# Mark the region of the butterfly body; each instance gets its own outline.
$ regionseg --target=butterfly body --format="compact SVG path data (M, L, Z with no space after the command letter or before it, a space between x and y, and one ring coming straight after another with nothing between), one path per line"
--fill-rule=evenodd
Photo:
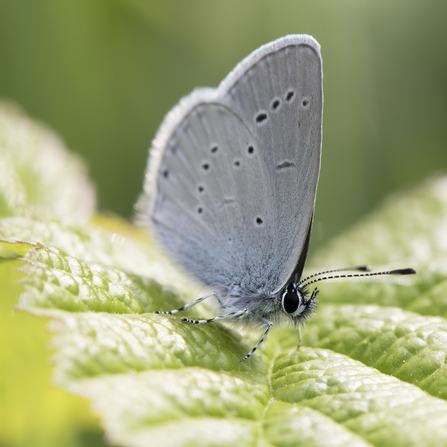
M292 283L290 283L282 290L274 294L270 291L259 289L244 289L238 286L218 294L221 298L219 304L219 309L222 314L227 314L234 313L242 309L246 310L245 314L237 317L232 321L236 322L246 323L257 326L260 320L265 319L270 321L275 324L286 323L290 322L294 324L302 323L315 310L315 304L308 299L308 295L304 290ZM285 303L290 303L285 310L284 301L286 297Z

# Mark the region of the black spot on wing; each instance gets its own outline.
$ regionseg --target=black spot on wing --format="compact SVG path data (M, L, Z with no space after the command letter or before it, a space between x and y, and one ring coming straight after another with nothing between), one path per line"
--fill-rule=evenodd
M277 164L276 169L277 170L279 171L285 169L290 168L294 168L296 167L294 163L290 161L286 160L283 161Z

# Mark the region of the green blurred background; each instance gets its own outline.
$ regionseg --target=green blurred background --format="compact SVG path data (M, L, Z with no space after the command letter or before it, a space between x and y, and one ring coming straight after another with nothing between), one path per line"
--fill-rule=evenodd
M291 33L312 34L321 43L324 66L324 132L322 168L312 249L359 219L392 191L417 183L431 173L447 167L447 2L443 0L343 0L335 1L257 0L0 0L0 96L17 102L33 117L45 122L61 134L70 149L82 155L89 165L90 174L97 186L99 207L129 218L141 189L149 146L163 117L180 98L199 86L216 86L240 60L262 44ZM86 404L49 387L51 368L46 364L44 344L50 337L42 332L43 322L28 315L11 316L12 303L2 303L4 327L10 325L9 337L19 346L13 352L2 350L3 362L12 368L0 385L0 399L7 403L0 415L9 425L0 432L0 446L101 445L101 436L96 423L85 422ZM34 325L43 340L33 339L33 346L13 328ZM24 385L13 392L9 388L17 376ZM36 366L29 367L29 358L38 358ZM27 359L28 371L23 371L23 358Z
M129 217L141 188L149 145L163 117L180 98L199 86L216 86L240 60L262 44L290 33L309 33L321 43L324 65L324 132L322 170L318 194L314 246L353 223L390 192L417 182L432 172L447 166L447 53L447 2L440 0L374 0L304 1L204 0L75 0L12 0L0 2L0 96L14 99L32 116L47 123L59 132L72 150L80 153L88 161L91 176L98 187L99 208Z

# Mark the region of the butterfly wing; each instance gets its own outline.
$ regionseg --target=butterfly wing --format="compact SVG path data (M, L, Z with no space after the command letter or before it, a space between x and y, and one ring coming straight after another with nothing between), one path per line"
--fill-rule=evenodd
M143 204L163 242L183 266L208 285L223 289L233 284L252 289L268 286L272 291L283 285L294 270L306 245L312 219L320 163L322 96L321 61L318 44L308 36L288 36L257 50L237 66L216 90L204 89L194 92L169 113L154 142Z
M155 193L150 211L152 220L164 243L183 265L205 283L216 287L242 282L252 269L262 270L265 259L265 250L262 257L262 247L274 247L274 232L273 208L266 212L264 204L273 204L273 196L265 163L259 145L238 116L221 104L209 101L208 91L197 91L193 103L189 98L187 104L188 112L182 114L182 119L170 133L160 152L159 166L155 171Z
M260 48L234 69L223 83L226 91L222 101L238 114L262 147L274 194L275 208L275 219L279 225L276 230L278 246L277 255L272 264L272 270L267 273L269 284L276 284L276 290L284 285L293 273L300 277L304 266L310 235L320 167L322 128L323 93L322 86L322 62L318 43L310 36L293 35L285 37Z

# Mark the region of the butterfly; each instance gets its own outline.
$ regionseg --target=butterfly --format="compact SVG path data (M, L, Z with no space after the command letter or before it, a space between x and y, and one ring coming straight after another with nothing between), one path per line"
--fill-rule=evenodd
M318 42L309 35L289 35L260 47L239 63L216 89L198 89L185 98L167 115L156 136L151 150L144 196L139 207L148 218L157 236L177 261L197 278L211 288L212 292L178 309L159 313L173 315L214 296L219 304L220 315L206 320L181 319L186 323L201 324L224 320L234 323L244 323L264 330L262 337L241 361L248 359L265 339L274 324L287 321L297 326L301 340L300 326L314 312L319 289L309 287L316 282L340 277L413 274L414 269L326 276L321 275L342 270L368 271L366 266L325 271L302 279L311 235L321 156L323 99L321 54Z

